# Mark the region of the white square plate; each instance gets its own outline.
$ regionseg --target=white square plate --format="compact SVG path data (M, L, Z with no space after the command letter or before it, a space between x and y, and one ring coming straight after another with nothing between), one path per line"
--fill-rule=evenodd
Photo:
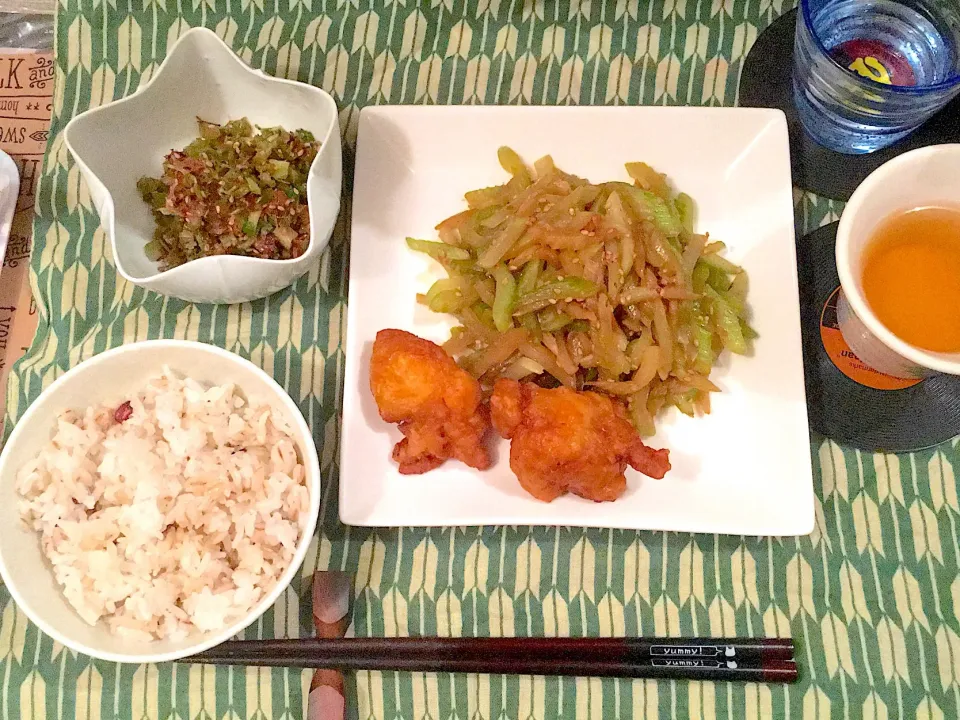
M360 115L354 196L341 454L340 517L347 524L376 526L547 525L586 526L759 535L809 534L815 519L803 372L787 128L783 114L775 110L706 108L475 107L371 107ZM698 229L728 243L727 257L748 270L753 323L759 334L752 357L727 357L711 376L724 392L712 395L712 414L692 420L673 410L660 419L651 447L669 447L672 470L659 482L628 469L628 492L614 503L594 503L569 495L544 504L523 492L509 467L507 440L497 444L494 467L482 473L453 461L420 476L401 476L389 455L401 433L380 419L368 385L369 357L377 330L398 327L439 343L449 338L450 319L417 304L415 297L445 273L431 258L406 248L405 236L435 239L434 225L464 208L463 192L506 181L495 154L500 145L512 146L527 162L549 153L561 169L597 182L628 179L622 164L639 159L666 173L677 188L692 195L698 206Z

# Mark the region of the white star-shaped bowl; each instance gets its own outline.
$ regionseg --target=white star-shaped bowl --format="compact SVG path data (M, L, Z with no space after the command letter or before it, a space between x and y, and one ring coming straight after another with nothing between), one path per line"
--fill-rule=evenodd
M237 303L261 298L287 286L314 266L329 241L340 206L342 159L337 108L331 96L319 88L289 80L274 78L247 66L212 31L194 27L177 41L153 78L131 96L77 115L66 127L65 142L85 178L104 229L111 242L117 270L126 280L158 293L198 303ZM287 261L224 255L201 258L164 271L144 253L155 227L152 214L137 192L136 181L143 176L160 177L164 156L172 149L181 149L198 136L197 118L220 123L246 116L254 125L310 130L322 144L308 176L307 189L311 240L304 255Z

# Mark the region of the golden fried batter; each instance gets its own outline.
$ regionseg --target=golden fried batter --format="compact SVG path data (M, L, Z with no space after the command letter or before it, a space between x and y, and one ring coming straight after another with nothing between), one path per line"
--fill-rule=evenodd
M490 460L483 439L489 424L487 412L481 404L481 390L476 380L457 366L453 359L438 345L402 330L386 329L378 332L373 348L370 371L370 386L383 421L397 424L405 437L395 446L392 457L399 463L401 474L416 474L426 472L439 466L448 458L455 458L472 467L482 470L490 466Z
M622 495L626 488L625 469L628 464L645 475L660 479L670 468L668 450L654 450L645 446L626 417L623 408L604 395L592 392L579 392L566 388L544 389L530 383L519 383L515 380L501 379L496 382L491 402L493 424L499 435L511 439L510 465L523 488L536 498L548 502L568 492L596 501L612 501Z

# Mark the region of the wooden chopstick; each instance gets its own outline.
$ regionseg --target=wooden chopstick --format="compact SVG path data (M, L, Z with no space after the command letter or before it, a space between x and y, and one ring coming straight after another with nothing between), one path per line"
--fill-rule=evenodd
M185 659L181 662L242 665L401 671L590 676L609 676L779 682L794 682L797 678L797 667L793 660L794 646L790 639L628 638L406 638L312 638L281 640L230 641Z

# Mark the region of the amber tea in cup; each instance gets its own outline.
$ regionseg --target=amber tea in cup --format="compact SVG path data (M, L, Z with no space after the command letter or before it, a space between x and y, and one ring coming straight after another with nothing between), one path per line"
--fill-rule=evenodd
M902 340L916 347L935 352L953 353L960 352L960 207L933 206L913 209L892 215L879 224L866 245L862 268L862 287L867 304L882 324Z

